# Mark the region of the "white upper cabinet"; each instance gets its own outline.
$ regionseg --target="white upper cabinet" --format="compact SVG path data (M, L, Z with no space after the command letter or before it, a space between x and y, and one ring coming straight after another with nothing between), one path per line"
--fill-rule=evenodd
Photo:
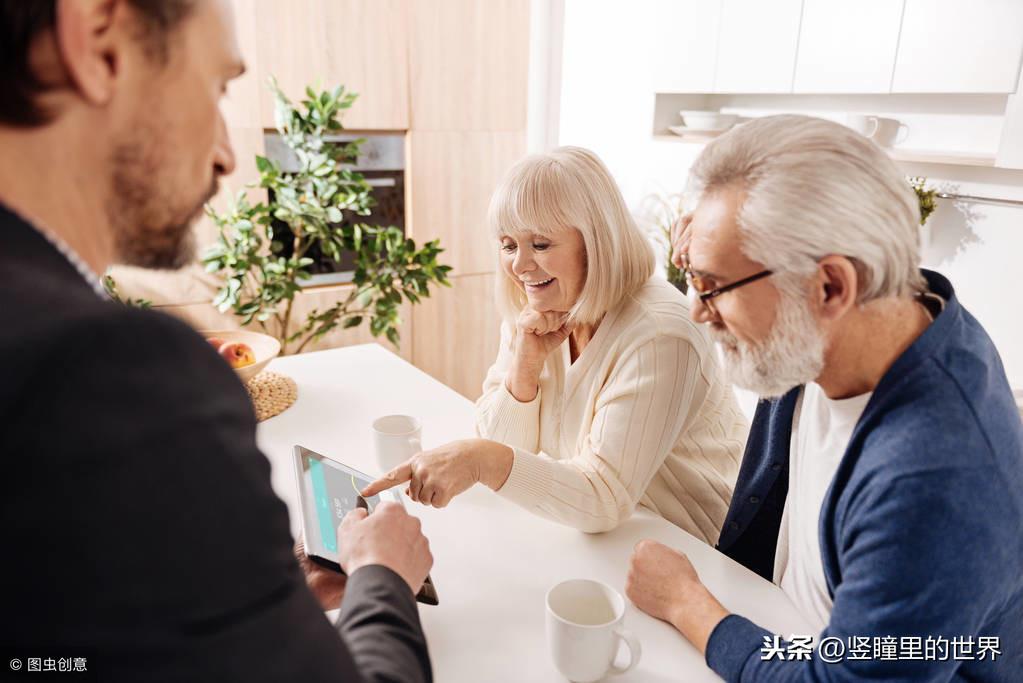
M650 11L649 21L653 71L653 87L655 92L704 93L713 91L717 54L718 24L720 12L720 0L651 0L649 4L638 6Z
M792 89L802 4L803 0L720 0L721 6L714 93L790 93Z
M891 91L898 93L940 92L947 93L1010 93L1016 90L1023 44L1023 0L906 0Z
M793 91L797 93L889 93L899 38L899 28L904 0L804 0Z
M1007 97L1007 103L1000 145L996 158L996 167L1023 169L1023 72L1020 76L1019 86L1016 93Z

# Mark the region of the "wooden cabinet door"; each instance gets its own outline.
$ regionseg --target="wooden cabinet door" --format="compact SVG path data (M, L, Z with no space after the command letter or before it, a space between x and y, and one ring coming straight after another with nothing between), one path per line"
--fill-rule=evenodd
M302 99L306 85L322 84L324 88L343 84L348 90L359 94L359 98L342 120L346 128L369 130L407 130L409 121L407 32L408 26L408 0L290 0L286 2L266 2L250 3L256 13L256 27L258 36L257 57L261 86L271 74L276 77L284 92L294 101ZM261 119L265 127L274 127L274 101L264 87L261 102Z
M788 93L792 91L793 78L799 31L802 0L722 0L717 51L717 60L714 93Z
M797 93L888 93L891 85L903 7L903 0L804 0L793 91Z
M452 278L452 288L438 288L437 292L412 308L415 341L413 347L413 361L416 366L472 400L477 399L481 394L482 384L487 371L496 358L500 337L500 319L494 301L494 273Z
M526 129L529 44L529 0L410 0L411 123L413 128L419 130L522 130Z
M409 154L410 235L419 243L438 238L445 251L439 258L444 263L453 267L453 276L493 272L496 263L497 241L491 234L487 221L487 211L492 193L506 172L525 152L525 131L415 131L410 131Z
M969 3L958 0L906 0L891 92L906 93L934 92L939 93L1010 93L1016 90L1023 44L1023 3L1018 0L975 0Z

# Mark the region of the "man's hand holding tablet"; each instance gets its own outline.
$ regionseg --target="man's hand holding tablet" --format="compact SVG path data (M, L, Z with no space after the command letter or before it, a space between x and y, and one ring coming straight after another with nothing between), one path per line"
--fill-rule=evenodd
M429 542L421 532L421 525L418 519L409 515L400 504L392 502L382 502L371 515L365 507L356 508L346 515L337 531L340 561L345 573L340 574L310 560L301 541L295 546L295 554L306 577L307 584L325 610L337 609L340 604L348 577L363 566L380 565L392 570L406 582L414 594L419 592L433 564L433 558L429 548Z
M421 522L408 514L400 504L383 500L370 515L365 508L359 507L347 513L338 529L338 542L340 565L350 577L363 566L380 565L392 570L405 580L413 594L418 593L431 569L433 560L428 541L421 531Z
M338 608L343 597L347 579L346 575L326 568L310 559L306 552L303 541L298 541L294 548L294 554L305 576L307 585L322 607L326 611Z
M391 570L409 586L419 603L438 605L437 594L428 574L433 562L428 541L422 533L420 521L406 512L397 492L385 492L380 495L365 495L360 492L372 483L367 475L297 444L294 449L295 476L302 513L302 555L299 559L306 573L307 583L326 608L340 601L340 597L351 584L323 575L311 567L324 568L339 577L346 575L350 577L362 567L381 566Z

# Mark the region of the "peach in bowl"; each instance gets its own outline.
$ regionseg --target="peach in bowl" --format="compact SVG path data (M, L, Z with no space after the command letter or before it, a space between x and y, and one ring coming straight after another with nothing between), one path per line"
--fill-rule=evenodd
M202 330L198 332L207 340L236 372L243 383L247 382L262 370L280 351L280 343L275 337L247 330Z

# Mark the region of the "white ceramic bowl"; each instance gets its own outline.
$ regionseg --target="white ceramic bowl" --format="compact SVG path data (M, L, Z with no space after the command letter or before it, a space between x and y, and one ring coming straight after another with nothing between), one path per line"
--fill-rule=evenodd
M734 114L723 114L717 111L701 110L681 110L679 113L683 120L684 125L688 128L700 130L721 130L729 128L735 124L739 117Z
M205 338L217 337L227 342L243 342L253 349L256 360L253 364L235 370L242 382L246 383L262 370L268 363L280 353L280 342L275 338L265 334L244 330L202 330L198 332Z

